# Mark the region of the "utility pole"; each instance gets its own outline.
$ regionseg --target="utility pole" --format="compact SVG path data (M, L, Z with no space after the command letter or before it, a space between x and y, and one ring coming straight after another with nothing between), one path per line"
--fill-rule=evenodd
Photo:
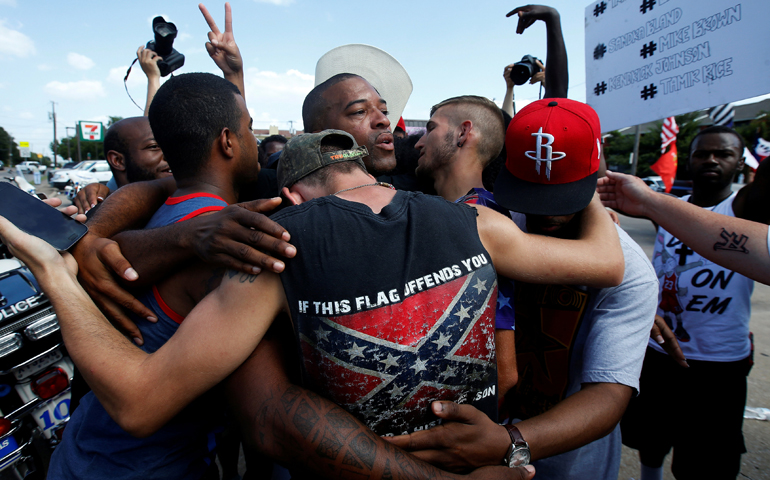
M75 130L77 134L77 129L74 127L70 127L68 126L64 128L66 131L68 136L67 141L67 152L68 158L71 162L73 160L72 159L70 151L71 137L69 137L69 130Z
M292 135L294 135L295 132L294 131L293 125L294 121L293 120L289 120L288 122L290 125L289 133Z
M51 100L52 107L52 111L50 117L53 122L53 163L54 169L57 165L57 128L56 123L55 102Z
M632 165L630 174L635 176L636 174L638 164L639 148L640 143L641 125L637 125L635 131L635 141L634 145Z
M75 128L76 132L77 144L77 148L78 162L82 162L81 150L80 139L81 135L80 130L80 126L79 121Z

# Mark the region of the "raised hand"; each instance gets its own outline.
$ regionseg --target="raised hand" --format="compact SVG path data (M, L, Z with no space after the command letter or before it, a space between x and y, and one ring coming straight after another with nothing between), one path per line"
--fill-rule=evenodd
M232 27L232 11L229 3L225 3L225 31L221 33L213 18L207 9L203 4L199 4L199 8L203 15L211 30L208 34L209 41L205 44L206 49L212 59L222 71L225 76L239 74L243 69L243 61L238 47L234 39Z
M145 48L144 46L140 46L137 51L137 57L143 71L150 81L155 80L159 81L161 74L157 63L163 58L157 54L157 53L150 49Z
M597 190L600 196L602 203L606 207L611 208L633 216L646 216L646 202L650 200L656 193L651 190L642 180L637 177L613 172L608 170L605 177L598 180L597 185Z
M554 15L558 15L558 12L553 8L541 5L528 5L515 8L505 16L510 17L514 15L518 15L519 19L516 30L517 34L521 34L530 26L538 20L546 20Z

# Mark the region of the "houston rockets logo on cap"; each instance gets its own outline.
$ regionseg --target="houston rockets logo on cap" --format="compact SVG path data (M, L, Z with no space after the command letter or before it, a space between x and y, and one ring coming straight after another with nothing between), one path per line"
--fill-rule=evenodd
M586 207L592 198L600 161L600 124L596 112L586 104L567 99L543 99L526 106L513 118L506 133L507 161L496 182L494 194L497 202L510 210L537 215L564 215L574 213Z
M551 145L554 141L554 136L547 133L544 133L542 127L536 132L531 135L538 138L536 151L526 151L525 155L536 162L535 167L536 172L540 175L541 164L542 160L546 162L546 176L550 181L550 175L552 163L551 162L563 159L567 154L563 152L553 152ZM541 156L543 155L543 150L545 150L545 157Z

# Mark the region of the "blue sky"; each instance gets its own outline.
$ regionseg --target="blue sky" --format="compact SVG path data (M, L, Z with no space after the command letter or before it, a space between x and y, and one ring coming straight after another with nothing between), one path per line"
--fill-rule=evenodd
M403 117L427 120L431 106L448 97L464 94L484 95L500 103L505 93L502 69L527 53L545 59L545 27L539 22L521 35L515 35L516 19L504 17L517 3L494 1L392 1L387 3L338 0L233 0L234 34L245 61L247 102L257 129L274 124L285 130L293 120L295 128L301 128L301 103L312 86L316 60L331 48L350 43L365 43L384 49L401 62L410 74L414 88ZM48 154L54 128L49 119L52 101L56 102L58 138L66 136L65 126L74 127L78 120L106 121L108 116L134 116L142 114L126 95L122 79L138 48L152 38L151 18L163 14L180 29L174 47L186 56L185 66L177 72L205 71L219 73L204 49L208 28L194 1L60 1L0 0L0 124L18 141L30 141L33 151ZM570 63L570 98L585 101L584 42L584 10L588 2L558 0L550 3L560 10ZM136 64L127 84L132 97L143 107L147 80ZM538 88L530 86L515 87L516 100L529 101L537 98ZM224 28L224 2L206 4L220 27Z

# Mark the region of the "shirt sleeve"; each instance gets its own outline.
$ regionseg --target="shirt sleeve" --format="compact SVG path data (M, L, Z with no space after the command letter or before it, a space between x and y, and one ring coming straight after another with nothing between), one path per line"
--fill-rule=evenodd
M642 251L628 243L633 241L620 235L626 261L624 279L619 286L601 290L597 298L591 317L585 320L590 322L585 341L580 378L580 383L615 383L629 386L639 392L639 378L645 353L657 306L658 292L659 285L653 268Z

